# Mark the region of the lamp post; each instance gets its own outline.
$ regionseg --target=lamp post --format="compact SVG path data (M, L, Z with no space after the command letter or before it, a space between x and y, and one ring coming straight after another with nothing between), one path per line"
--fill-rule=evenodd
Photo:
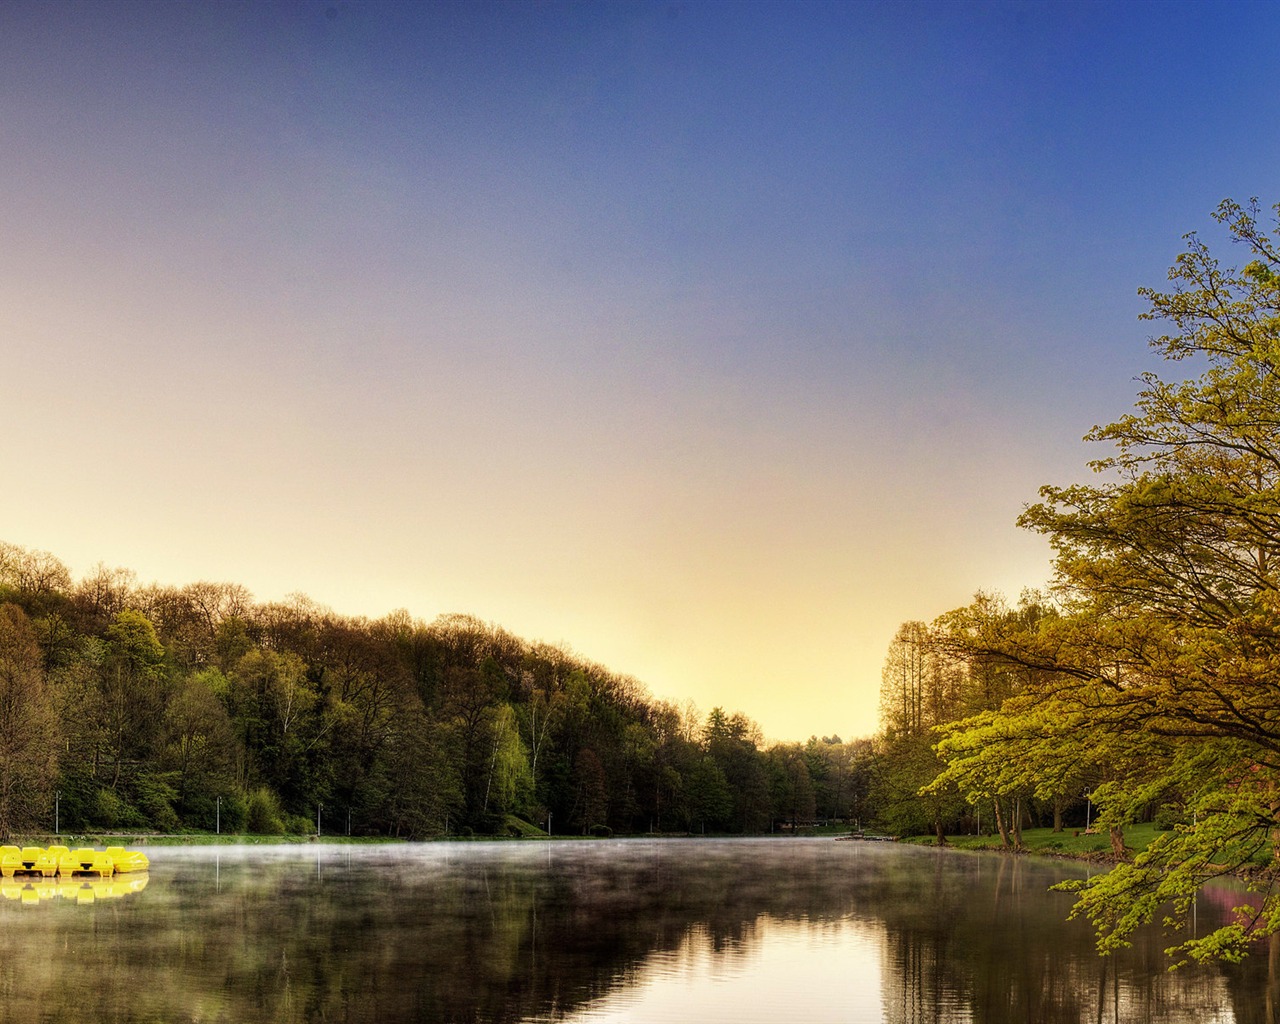
M321 831L321 819L322 803L318 802L317 807L317 825L316 834L318 838Z
M60 790L55 791L55 835L60 835Z
M216 796L216 807L215 830L216 834L220 834L220 796Z

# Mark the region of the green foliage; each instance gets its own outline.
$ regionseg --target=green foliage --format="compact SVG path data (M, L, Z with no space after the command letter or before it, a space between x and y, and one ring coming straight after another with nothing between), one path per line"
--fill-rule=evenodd
M60 824L65 828L214 829L278 834L315 828L315 808L324 805L324 831L422 838L449 833L504 834L516 816L565 832L619 834L707 827L726 832L762 831L778 813L774 774L758 728L744 716L717 709L706 730L695 711L653 701L637 682L549 645L527 643L490 624L457 614L424 624L399 611L377 621L340 616L301 597L260 605L235 584L200 582L179 587L139 586L131 572L100 566L76 585L54 557L0 543L0 591L15 601L0 619L22 621L16 640L0 634L0 670L9 651L16 659L13 677L36 715L11 733L15 743L28 743L30 776L18 787L23 823L51 826L54 790L60 792ZM800 801L789 813L809 815L819 799L833 811L867 797L864 784L856 797L848 745L822 743L789 767ZM0 778L0 832L5 826L4 787ZM0 720L0 777L3 771L4 722Z
M937 628L976 674L985 668L1027 675L1020 690L941 731L939 749L948 764L935 786L959 785L970 798L1016 792L1044 797L1086 788L1120 853L1122 828L1155 814L1171 825L1130 861L1074 886L1077 913L1093 921L1104 953L1122 946L1137 926L1160 914L1174 926L1185 920L1197 890L1210 879L1248 867L1258 906L1249 918L1177 947L1173 954L1194 959L1238 959L1252 939L1280 931L1280 897L1272 864L1280 825L1280 718L1280 453L1280 231L1262 227L1260 207L1226 201L1214 216L1248 260L1243 270L1223 267L1194 233L1170 271L1171 291L1141 290L1151 307L1143 318L1170 324L1172 333L1153 339L1153 348L1172 363L1188 359L1199 375L1174 383L1146 373L1134 412L1090 432L1089 439L1112 444L1113 453L1092 463L1101 482L1041 489L1041 502L1028 508L1019 522L1048 537L1054 549L1055 580L1047 614L1032 614L1045 602L1025 601L1013 612L984 599L941 620Z
M724 772L713 757L707 755L700 758L692 765L686 783L689 799L690 817L697 826L719 832L728 828L733 816L733 795Z
M1080 859L1103 864L1111 860L1111 845L1106 830L1086 832L1079 828L1072 828L1057 833L1047 826L1023 831L1023 848L1026 853ZM1001 847L1000 835L987 833L985 815L983 835L960 833L947 833L948 844L958 850L987 851L999 851ZM1139 853L1147 848L1161 832L1153 823L1130 826L1125 831L1126 843L1132 853ZM905 837L902 841L919 845L932 843L934 838L930 833L913 837Z
M230 834L248 830L247 825L249 802L246 796L239 792L232 792L221 796L217 811L206 812L206 820L215 820L215 816L220 817L220 828L223 833Z
M927 736L908 736L887 742L879 760L874 792L878 812L874 823L893 835L913 835L929 833L939 836L946 831L946 824L959 815L958 799L951 793L921 793L942 768Z
M40 818L50 802L55 775L58 722L47 691L47 680L35 632L27 615L16 604L0 604L0 839L7 841L14 830L28 828Z
M514 838L545 838L547 834L536 826L513 815L506 815L504 822L502 833Z
M770 782L773 816L776 820L787 822L794 828L804 825L808 826L815 818L817 810L810 758L806 754L805 748L798 744L778 744L769 750L766 759L770 773Z
M91 815L94 823L105 828L127 827L132 821L134 817L126 801L114 790L107 788L100 788L95 795Z
M175 810L175 805L178 799L178 792L172 783L173 779L157 773L145 773L138 776L133 785L136 807L156 829L167 833L176 831L180 826L179 818Z
M244 826L247 833L261 835L280 835L285 833L285 817L278 797L268 786L260 786L249 792L247 801Z
M164 649L156 634L152 623L141 613L132 609L124 609L117 615L115 620L107 629L105 634L110 658L121 665L128 671L144 676L153 676L159 672L164 658Z

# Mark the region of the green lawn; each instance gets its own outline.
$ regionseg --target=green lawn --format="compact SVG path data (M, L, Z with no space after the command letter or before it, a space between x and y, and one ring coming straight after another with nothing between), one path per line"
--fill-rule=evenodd
M20 846L29 845L46 846L58 844L73 848L115 845L130 847L139 845L158 846L265 845L323 843L365 844L397 842L398 840L376 837L350 837L327 834L318 838L313 835L269 835L196 833L159 835L151 833L75 833L65 832L58 835L46 834L30 834L12 837L11 842Z
M1057 834L1049 828L1023 830L1023 841L1028 853L1080 857L1094 855L1110 856L1111 845L1108 833L1104 831L1084 835L1083 830L1069 828ZM1159 832L1154 823L1127 825L1124 830L1126 848L1136 851L1144 850ZM1001 850L1000 835L977 836L956 835L947 837L948 843L956 849ZM935 842L932 836L905 837L903 841L924 845Z

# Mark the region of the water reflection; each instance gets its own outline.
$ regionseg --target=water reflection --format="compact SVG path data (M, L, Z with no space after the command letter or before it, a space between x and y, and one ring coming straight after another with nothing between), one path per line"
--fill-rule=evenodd
M830 1021L904 1024L1121 1022L1276 1024L1267 950L1239 967L1168 972L1161 950L1177 938L1150 931L1121 958L1098 960L1086 925L1063 920L1071 899L1046 888L1072 869L1022 860L815 840L688 841L337 847L155 849L146 892L85 907L58 900L34 914L14 900L0 900L0 1019L8 1021L450 1021ZM33 948L58 953L32 958Z
M31 906L55 899L69 900L79 905L87 905L101 900L122 898L142 891L148 883L148 875L143 873L109 878L87 877L62 878L24 877L0 880L0 898Z

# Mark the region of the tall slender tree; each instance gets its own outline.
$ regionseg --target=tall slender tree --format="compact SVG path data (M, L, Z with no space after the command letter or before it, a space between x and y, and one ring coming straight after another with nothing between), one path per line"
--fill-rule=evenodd
M0 841L8 842L14 830L32 827L47 810L56 775L56 715L53 703L48 697L41 653L28 618L16 604L0 604Z

